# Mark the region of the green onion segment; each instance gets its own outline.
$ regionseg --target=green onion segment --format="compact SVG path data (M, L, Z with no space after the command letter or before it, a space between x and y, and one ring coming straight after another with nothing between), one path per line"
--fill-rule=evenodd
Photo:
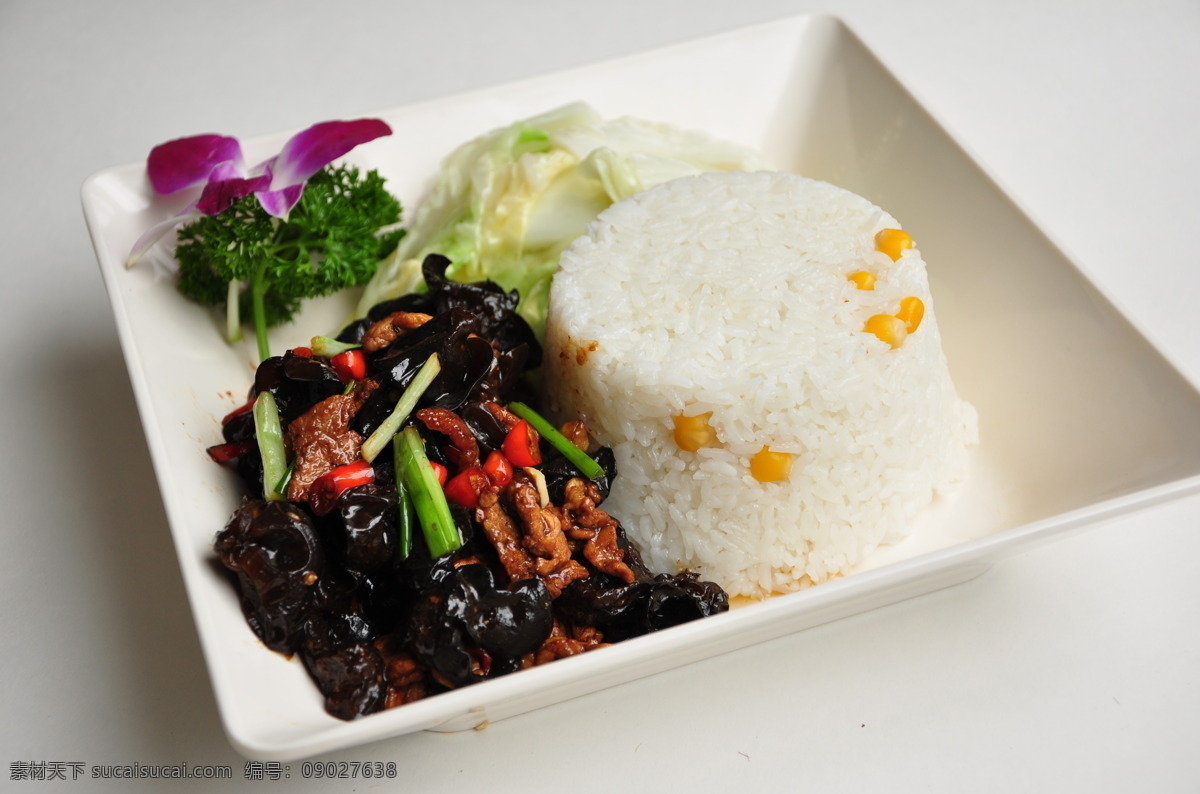
M288 465L283 475L275 487L275 491L282 495L286 495L288 491L294 472L297 460L293 459Z
M399 431L401 427L412 411L420 397L429 386L440 371L440 360L435 352L427 360L400 397L394 410L385 421L381 423L362 445L361 452L363 459L371 463Z
M253 412L257 442L262 459L263 473L264 499L271 501L286 498L276 488L285 478L288 468L278 408L273 393L263 392L256 397Z
M349 350L361 348L360 344L345 343L329 337L323 336L315 336L311 338L309 346L315 356L322 357L331 357Z
M527 405L520 402L511 402L508 407L513 413L529 422L531 426L581 472L587 479L594 480L604 475L604 469L593 459L564 436L543 417Z
M412 547L414 512L413 502L405 481L404 472L404 462L400 443L393 443L393 455L395 475L395 484L397 491L397 500L398 558L402 560L407 559L411 553Z
M425 452L424 445L416 428L409 426L396 436L398 467L403 473L404 484L408 489L432 559L436 559L461 547L462 543L444 494Z

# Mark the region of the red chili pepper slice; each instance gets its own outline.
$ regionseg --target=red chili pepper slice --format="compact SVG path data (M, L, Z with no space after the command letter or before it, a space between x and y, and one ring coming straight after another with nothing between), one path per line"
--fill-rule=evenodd
M527 420L522 419L507 435L502 445L504 454L513 465L523 467L538 466L542 461L539 445L540 438L537 432Z
M511 481L514 473L513 466L505 456L498 449L489 454L483 466L483 471L492 485L501 489Z
M311 348L307 347L296 347L291 350L294 355L306 358L313 358L313 352Z
M235 409L224 416L221 421L222 426L226 425L235 418L252 410L257 397L253 397L244 404Z
M206 451L211 459L217 463L225 463L235 459L257 448L257 442L253 439L226 443L208 447Z
M464 507L473 509L477 505L479 496L483 489L488 487L489 481L483 470L478 467L469 467L461 472L446 483L444 489L445 495L448 500Z
M337 354L330 359L330 364L341 379L345 382L362 380L367 374L366 356L361 349L352 349Z
M374 471L370 463L361 460L339 466L314 480L309 491L309 501L314 511L320 515L330 511L341 494L350 488L375 482Z
M445 466L437 462L431 461L430 466L434 471L438 481L439 485L444 487L447 481L448 472Z

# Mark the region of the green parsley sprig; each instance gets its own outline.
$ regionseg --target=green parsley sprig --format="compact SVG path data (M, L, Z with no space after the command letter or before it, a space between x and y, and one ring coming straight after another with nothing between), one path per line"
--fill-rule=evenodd
M391 253L405 232L397 227L402 215L401 203L384 188L384 180L374 170L361 174L355 166L328 166L308 180L302 196L285 221L268 214L253 195L236 200L225 212L196 220L180 229L175 256L179 264L179 290L202 305L226 305L227 335L231 342L241 338L241 318L248 308L252 316L260 359L270 357L266 328L291 320L303 300L366 283L375 272L379 260Z

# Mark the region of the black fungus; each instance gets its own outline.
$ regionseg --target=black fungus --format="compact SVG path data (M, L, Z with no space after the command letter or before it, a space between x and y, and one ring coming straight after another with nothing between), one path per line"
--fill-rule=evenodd
M394 411L401 391L385 387L375 389L365 400L351 421L350 428L364 438L368 438L390 415Z
M526 345L526 366L533 369L540 365L542 352L536 337L526 321L516 312L519 302L519 295L515 290L507 291L492 281L461 283L446 278L445 274L452 261L438 254L430 254L422 261L422 271L427 288L424 292L411 294L379 303L367 313L368 322L377 322L396 312L420 312L435 316L456 308L468 310L477 317L481 325L479 333L490 341L500 351L509 351ZM342 332L349 338L362 331L349 327Z
M307 411L318 402L343 391L344 384L332 368L320 360L296 355L290 350L283 355L269 358L261 363L256 372L253 395L269 392L274 395L280 416L285 425Z
M501 448L508 431L503 424L481 401L470 401L463 404L458 412L472 432L480 446L481 458L487 452Z
M557 611L566 621L599 629L607 641L615 642L678 625L728 610L728 594L716 583L701 580L697 574L687 571L676 574L654 574L645 564L638 549L629 540L623 527L618 527L618 547L623 551L625 564L634 572L635 582L628 584L621 580L593 569L589 577L575 581L565 589L556 602Z
M605 584L601 575L595 575L575 581L564 590L557 603L560 614L577 625L592 626L600 630L607 641L615 642L677 625L728 610L728 598L724 591L712 582L701 581L695 573L685 572L676 575L660 574L653 578L637 580L631 584Z
M512 661L538 648L550 634L553 624L550 593L540 579L527 579L502 587L498 586L490 569L482 564L472 563L459 566L421 594L414 611L413 647L418 657L444 682L453 687L465 686L487 677L495 660Z
M480 559L493 560L495 553L483 533L475 531L473 511L452 503L449 507L462 543L460 549L436 559L431 558L418 525L414 529L415 535L410 555L397 563L396 572L399 580L415 594L443 580L452 574L456 567L467 561Z
M304 511L289 502L252 500L241 504L215 542L215 550L225 566L236 574L239 581L243 610L254 631L269 648L286 653L292 653L299 643L308 614L313 588L322 573L324 560L323 550L312 521Z
M431 355L437 353L441 370L417 403L421 407L438 406L453 410L461 404L493 365L494 353L486 341L474 336L479 328L478 320L466 310L456 310L441 315L400 336L386 349L368 357L369 370L379 383L379 387L369 396L352 421L351 428L365 437L370 435L392 412L401 396Z
M263 494L263 469L261 453L256 443L248 450L235 459L236 471L244 482L249 493ZM256 428L252 411L248 411L232 417L224 426L222 431L225 441L229 443L256 441Z
M319 612L314 611L304 626L304 643L301 649L302 653L311 657L325 655L348 645L369 642L375 639L377 632L375 625L364 615L356 611L341 611Z
M397 497L395 488L377 483L348 488L339 498L334 509L330 514L333 535L340 551L343 564L349 571L364 573L393 565L398 547L397 514Z
M425 401L428 405L455 411L470 397L478 397L477 389L496 366L495 352L488 341L478 336L460 337L449 339L440 354L442 369L425 396Z
M450 344L459 343L479 330L479 320L467 310L460 309L438 315L421 325L397 337L386 349L370 356L369 367L386 382L400 388L405 388L432 353L442 353Z
M545 582L536 576L513 581L472 509L449 505L463 545L454 552L432 560L418 524L407 557L400 550L393 450L387 447L372 461L375 482L346 490L329 513L314 519L303 503L248 501L239 508L214 543L219 558L236 576L246 621L269 648L299 656L325 698L328 713L345 720L380 710L417 677L424 694L462 686L521 669L543 645L557 622L566 634L583 627L597 628L606 643L685 623L729 608L724 591L691 573L654 576L619 527L617 542L635 579L631 584L595 568L581 553L582 541L573 541L575 560L589 571L553 599ZM493 283L461 284L446 279L447 259L433 255L422 263L428 291L381 304L338 334L341 341L359 344L372 324L398 311L427 313L433 319L396 337L385 349L367 354L370 388L349 427L366 438L392 413L400 396L432 353L438 354L442 369L415 406L452 409L463 419L478 444L481 458L502 447L507 431L485 403L535 400L524 374L541 362L541 346L517 311L518 297ZM260 364L252 394L274 393L285 426L324 398L343 393L344 385L327 363L288 352ZM562 504L566 481L581 474L558 452L544 442L542 468L553 504ZM454 469L451 440L418 421L412 424L421 435L429 459ZM236 457L238 469L251 493L262 493L261 459L255 446ZM253 416L247 412L232 418L222 429L227 443L254 440ZM593 455L605 472L596 482L603 500L617 471L612 451L604 447Z
M540 468L545 477L551 501L557 504L562 504L564 500L564 487L570 479L583 477L576 466L546 443L542 443L544 462ZM593 481L597 485L602 500L607 498L611 487L611 483L617 472L614 454L610 448L602 447L589 455L602 467L604 473Z
M335 337L337 341L349 344L356 345L361 343L367 331L375 321L365 317L347 324Z
M433 315L438 313L434 297L427 292L409 293L409 294L377 303L368 312L366 319L369 323L374 323L384 319L397 312L422 313Z
M403 631L411 617L414 591L395 570L389 568L376 571L368 575L362 574L356 575L359 596L363 611L372 626L381 633L388 634L398 631Z
M531 328L516 311L519 303L519 294L515 291L506 291L493 281L462 283L449 280L444 275L451 261L443 256L432 254L423 259L422 270L436 312L443 312L455 308L465 308L480 318L482 334L500 351L510 351L522 346L526 348L526 367L535 368L541 364L541 348Z
M385 669L383 659L371 643L354 643L320 655L306 655L303 660L311 676L324 696L326 709L333 716L347 720L379 710L383 705L386 694Z

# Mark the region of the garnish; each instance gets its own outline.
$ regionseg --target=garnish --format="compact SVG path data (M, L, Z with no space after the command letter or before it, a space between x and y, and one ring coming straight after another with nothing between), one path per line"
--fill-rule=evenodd
M200 197L176 216L150 227L134 245L127 262L130 267L156 242L173 228L203 215L217 215L229 209L236 200L253 194L268 215L286 220L290 211L301 197L307 180L326 166L359 145L392 133L387 124L375 119L317 123L289 139L278 155L250 169L246 168L240 144L234 137L208 134L176 139L154 147L147 158L147 175L156 193L166 195L203 185Z
M269 357L266 328L291 319L303 299L330 294L345 287L367 283L380 260L393 250L405 232L395 227L401 216L400 203L384 189L382 178L373 170L361 175L357 167L329 165L356 146L391 132L381 120L317 123L289 140L278 155L247 171L237 139L212 134L180 139L155 147L146 164L151 184L158 193L172 193L201 186L200 196L179 215L150 228L134 246L129 258L130 266L169 230L182 224L175 253L179 266L179 289L198 303L226 306L227 335L231 342L241 338L241 304L250 304L261 359Z

